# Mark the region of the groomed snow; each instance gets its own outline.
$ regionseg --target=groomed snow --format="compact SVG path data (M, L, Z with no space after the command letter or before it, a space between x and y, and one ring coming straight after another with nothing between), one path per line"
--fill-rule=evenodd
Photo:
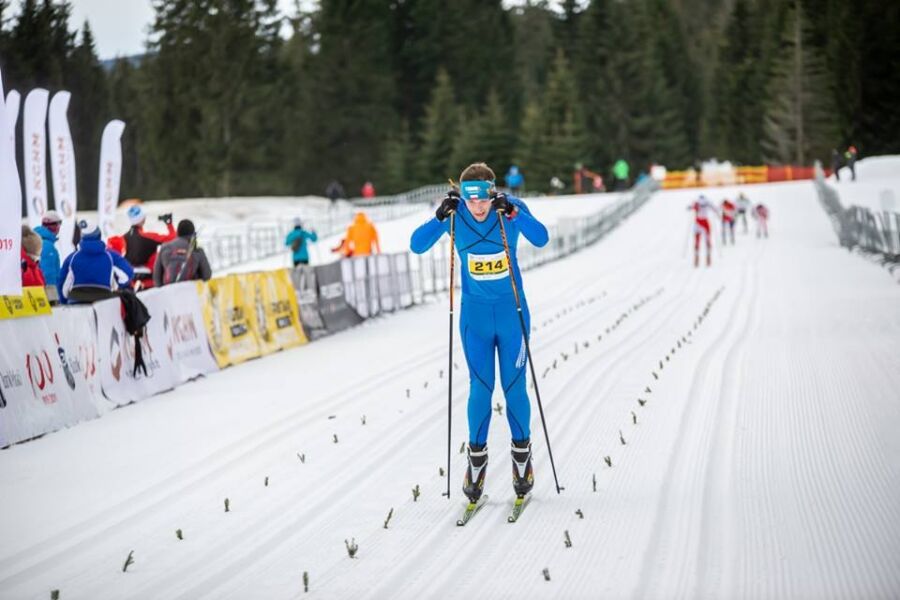
M900 289L885 270L841 249L810 181L743 187L772 210L770 240L739 234L737 247L714 252L712 268L693 269L684 253L692 191L661 192L610 236L583 252L524 274L534 325L532 350L563 493L556 495L537 409L532 418L537 480L534 499L517 525L505 523L511 492L507 423L496 414L489 438L488 505L466 528L456 528L464 461L466 374L461 348L455 347L451 500L443 498L447 422L447 297L280 354L238 366L90 422L0 452L0 599L45 598L56 588L63 598L216 599L361 598L900 598L900 368ZM343 541L355 538L358 558L349 559ZM122 565L131 549L136 562L123 574ZM710 195L716 200L735 190L723 187ZM310 592L303 594L303 571L309 572ZM390 233L403 243L409 230Z

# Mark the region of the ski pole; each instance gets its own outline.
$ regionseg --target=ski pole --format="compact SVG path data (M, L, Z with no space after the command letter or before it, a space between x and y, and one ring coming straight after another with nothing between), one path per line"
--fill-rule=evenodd
M563 488L559 484L543 409L530 348L529 338L516 285L515 277L510 256L510 251L503 221L503 210L498 209L497 213L499 225L512 287L523 338L532 379L546 441L557 493L560 494Z
M454 311L454 286L455 264L455 212L450 212L450 242L449 297L449 341L448 364L448 425L447 448L447 487L446 496L450 499L450 485L452 418L452 389L453 367L453 333Z

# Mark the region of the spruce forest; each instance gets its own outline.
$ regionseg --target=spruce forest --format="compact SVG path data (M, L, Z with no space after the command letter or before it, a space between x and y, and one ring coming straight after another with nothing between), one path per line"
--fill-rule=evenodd
M274 0L153 0L155 14L144 55L100 62L89 23L71 23L69 3L57 0L26 0L14 10L9 0L0 0L0 61L5 89L25 94L34 87L72 91L69 119L76 148L80 206L95 207L100 132L110 118L124 119L122 197L153 199L213 196L322 194L327 182L338 179L352 196L369 179L383 195L457 177L462 167L475 160L486 160L501 176L512 163L522 168L529 191L545 191L553 175L568 181L576 162L606 175L617 158L627 159L636 174L654 162L677 170L711 157L743 164L809 164L853 143L862 156L900 152L900 3L869 0L623 0L502 2L498 0L320 0L311 12L280 13Z

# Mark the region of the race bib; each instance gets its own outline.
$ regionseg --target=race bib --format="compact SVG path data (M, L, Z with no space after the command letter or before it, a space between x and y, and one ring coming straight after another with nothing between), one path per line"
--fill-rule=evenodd
M505 253L502 252L494 254L486 255L468 254L468 267L470 275L474 280L483 281L500 279L508 277L508 264Z

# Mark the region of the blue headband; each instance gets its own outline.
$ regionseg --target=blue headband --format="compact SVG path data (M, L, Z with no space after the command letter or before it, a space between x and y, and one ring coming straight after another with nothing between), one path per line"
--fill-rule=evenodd
M494 181L470 180L465 180L460 182L460 193L464 200L486 200L490 199L490 194L494 186Z

